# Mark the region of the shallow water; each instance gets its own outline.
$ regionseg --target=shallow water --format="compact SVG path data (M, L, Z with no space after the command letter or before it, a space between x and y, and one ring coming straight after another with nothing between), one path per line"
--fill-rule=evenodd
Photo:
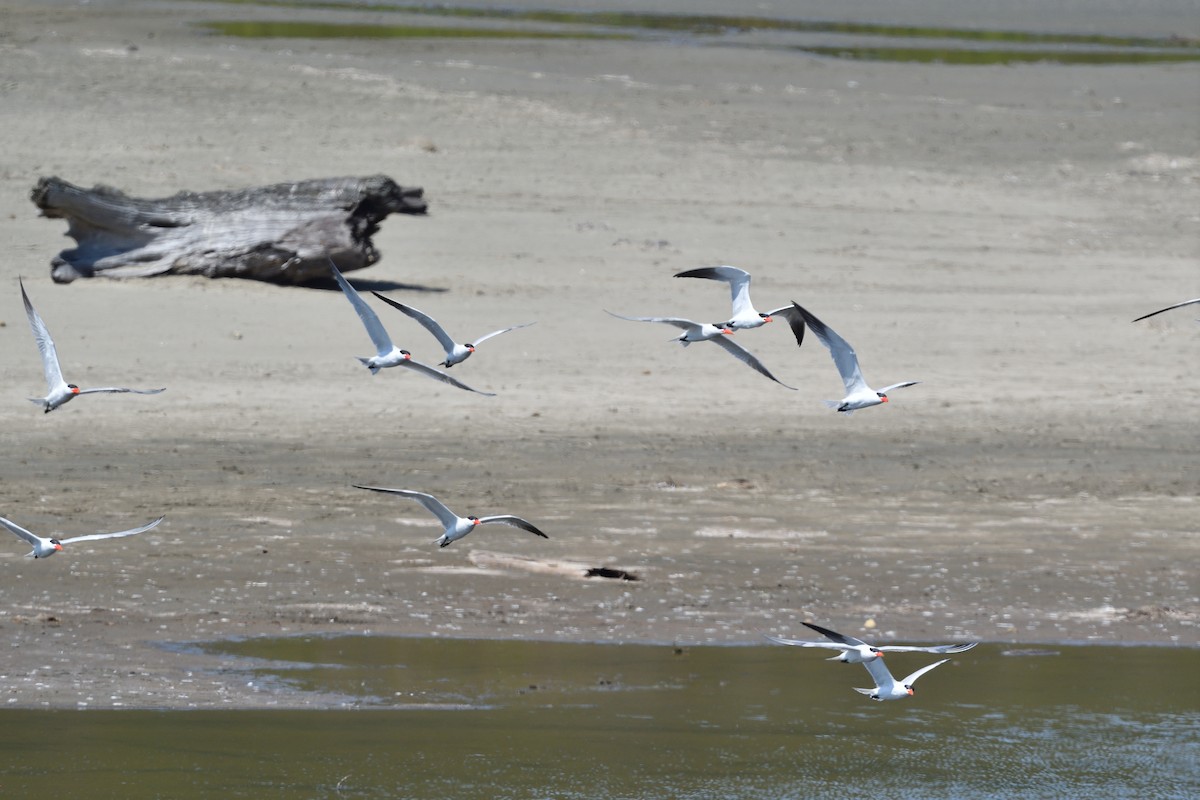
M233 797L678 798L842 798L849 792L897 798L1186 798L1200 794L1200 694L1195 688L1200 649L1071 646L1025 651L993 645L979 646L920 678L914 699L878 704L850 690L870 683L862 666L825 663L822 652L779 646L678 648L668 645L605 645L347 636L243 640L200 645L200 650L231 656L241 677L281 696L296 692L335 693L345 711L5 711L0 717L6 764L0 771L3 796ZM937 659L924 653L889 655L892 672L905 674Z

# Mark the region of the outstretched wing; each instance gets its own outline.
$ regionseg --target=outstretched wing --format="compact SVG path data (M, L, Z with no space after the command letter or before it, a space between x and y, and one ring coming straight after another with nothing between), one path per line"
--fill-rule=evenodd
M730 285L732 312L733 318L745 314L756 314L749 297L751 277L749 273L737 267L723 265L714 267L699 268L678 273L674 277L698 278L724 281Z
M536 323L532 322L530 323L525 323L512 326L491 332L481 337L476 338L470 343L476 346L491 338L510 331L526 327L527 327Z
M23 302L29 323L37 344L42 360L45 379L49 390L51 391L65 384L62 374L54 343L42 319L32 304L23 286L23 282L19 277L19 282Z
M165 519L164 515L147 524L133 529L110 533L102 533L92 534L69 538L60 540L60 544L65 545L70 543L115 538L119 538L139 534L149 530L157 526Z
M763 375L789 389L795 390L795 387L788 386L777 378L762 364L760 360L747 350L726 336L719 336L710 340L744 363L748 365Z
M807 627L819 633L833 641L842 644L847 645L851 648L855 648L863 646L871 647L867 643L862 640L846 635L841 634L831 630L811 623L801 622Z
M849 645L830 642L790 639L768 635L765 635L766 638L779 644L802 647L830 649L844 651L854 650L855 648Z
M434 379L465 390L482 394L488 396L495 396L495 393L487 392L475 389L434 368L416 361L410 358L401 362L399 366L407 367Z
M869 390L861 374L857 356L852 346L838 334L805 309L794 302L793 305L812 331L830 352L843 381L848 396L858 391Z
M895 679L884 662L884 659L877 658L871 660L862 662L863 665L871 675L878 690L885 694L891 693L895 685Z
M94 388L80 389L77 394L102 393L135 393L148 395L153 394L157 394L165 391L165 387L156 389L145 390L129 388L111 387L105 387L103 388Z
M888 652L925 652L943 654L959 653L970 649L976 646L979 642L972 642L968 643L962 643L932 646L906 646L890 645L877 647L876 649Z
M886 663L883 663L883 658L871 658L871 661L863 661L863 666L866 667L866 672L871 673L871 678L875 680L875 686L876 690L884 694L890 694L895 687L896 683L896 679L892 675ZM862 692L868 694L871 692Z
M543 538L550 538L543 532L531 523L524 519L513 515L494 515L494 516L479 517L479 524L496 523L503 524L518 528L532 533Z
M338 284L358 315L376 349L377 355L382 356L391 352L393 348L392 342L376 313L372 310L358 293L346 280L331 259L330 266L334 277Z
M31 545L36 547L41 538L26 529L7 519L0 517L0 524L19 537Z
M606 313L617 318L629 321L637 321L668 324L683 329L694 327L698 327L702 324L685 318L667 317L634 317L621 315L606 310Z
M806 325L802 314L800 314L794 304L786 306L767 312L766 316L774 317L781 316L787 320L798 347L802 346L806 330Z
M890 391L895 389L908 387L919 384L921 381L906 381L886 386L875 391L879 394L886 394Z
M458 520L458 516L444 504L431 494L413 490L375 487L359 485L353 485L355 488L396 495L415 500L432 513L447 527L453 526Z
M925 673L950 660L951 659L944 659L926 666L914 672L902 680L902 685L911 687L914 682Z
M430 333L434 336L447 352L451 351L456 344L439 323L430 316L419 310L389 298L373 290L372 294L379 299L417 321Z
M1142 316L1133 320L1134 323L1148 318L1180 307L1200 303L1200 298L1196 298L1166 307Z

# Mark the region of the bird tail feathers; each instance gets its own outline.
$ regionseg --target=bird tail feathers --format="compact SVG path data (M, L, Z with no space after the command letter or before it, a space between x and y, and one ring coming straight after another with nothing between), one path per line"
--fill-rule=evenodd
M840 409L841 403L840 401L830 400L823 400L822 402L826 407L836 411ZM848 416L853 414L853 410L851 409L841 412Z
M372 375L379 373L380 368L376 366L372 366L370 363L370 359L365 357L357 357L362 364L370 369Z

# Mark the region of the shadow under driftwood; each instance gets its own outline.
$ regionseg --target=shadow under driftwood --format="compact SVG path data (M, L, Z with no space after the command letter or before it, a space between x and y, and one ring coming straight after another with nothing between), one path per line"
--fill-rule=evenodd
M285 284L309 284L328 278L331 258L344 273L370 266L381 257L371 241L382 220L392 213L423 215L428 211L421 187L402 187L386 176L326 178L228 191L184 192L162 199L135 198L106 185L85 189L55 177L41 177L30 196L45 217L67 219L68 232L78 246L60 253L50 262L53 281L64 284L81 277L142 277L177 274L248 278Z
M349 282L358 292L380 292L403 291L434 294L444 293L450 291L445 287L439 287L399 282L400 281L363 278L359 278ZM304 287L322 290L342 292L336 281L329 277L327 268L326 274L303 283Z

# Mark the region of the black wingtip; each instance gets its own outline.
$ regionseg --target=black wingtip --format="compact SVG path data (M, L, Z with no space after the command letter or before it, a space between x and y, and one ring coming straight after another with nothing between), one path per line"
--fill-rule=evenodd
M724 280L716 271L715 267L702 267L683 271L674 275L673 277L680 278L698 278Z
M800 314L802 318L807 321L814 316L811 313L797 302L793 300L792 303L793 308Z
M377 291L371 290L371 294L383 302L401 311L406 314L409 314L410 308L401 303L384 295Z
M812 623L802 622L803 625L835 641L841 641L845 638L841 635L831 630Z

